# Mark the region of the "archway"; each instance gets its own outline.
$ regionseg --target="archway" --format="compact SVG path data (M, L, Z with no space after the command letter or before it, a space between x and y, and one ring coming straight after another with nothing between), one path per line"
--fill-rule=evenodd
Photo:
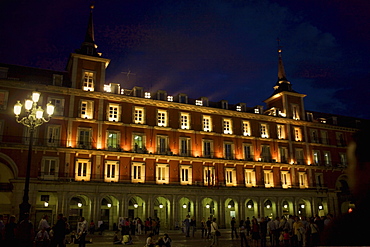
M162 197L158 197L154 202L154 216L156 220L159 220L160 224L160 228L165 229L169 229L169 221L171 209L170 201L166 198Z
M77 196L73 196L70 200L69 207L69 216L68 221L72 230L76 230L77 228L77 223L79 219L79 218L83 216L88 221L91 214L91 201L87 196L83 195L75 195Z

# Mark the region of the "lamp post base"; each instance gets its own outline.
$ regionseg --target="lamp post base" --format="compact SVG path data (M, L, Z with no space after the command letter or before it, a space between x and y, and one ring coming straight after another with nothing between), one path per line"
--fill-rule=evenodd
M19 215L20 221L24 219L24 215L27 214L31 213L30 212L31 205L27 202L22 202L19 206L20 211Z

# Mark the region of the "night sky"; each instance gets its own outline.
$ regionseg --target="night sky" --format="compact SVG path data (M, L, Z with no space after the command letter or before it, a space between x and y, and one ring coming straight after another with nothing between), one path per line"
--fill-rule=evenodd
M292 83L294 91L308 95L305 99L306 110L316 111L370 119L369 105L370 101L370 0L269 0L175 0L96 0L94 11L95 41L103 57L112 59L107 71L107 82L121 83L123 89L142 85L146 91L154 92L160 89L166 90L170 96L185 92L191 98L208 97L210 101L228 100L232 104L243 102L249 106L264 105L263 101L271 95L277 79L277 37L283 50L282 54L288 81ZM79 48L84 39L88 21L91 1L83 0L46 1L42 0L2 0L0 4L0 62L64 71L70 53Z

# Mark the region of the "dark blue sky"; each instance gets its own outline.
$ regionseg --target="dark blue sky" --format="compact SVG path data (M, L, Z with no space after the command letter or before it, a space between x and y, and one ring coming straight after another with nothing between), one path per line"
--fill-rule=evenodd
M272 94L277 78L277 36L283 47L283 59L288 80L292 83L294 90L307 95L305 99L306 110L311 110L357 117L370 118L368 107L370 100L370 1L366 0L252 0L196 0L124 0L96 0L94 12L95 38L100 53L112 60L107 72L107 82L121 83L124 88L131 88L136 85L153 92L159 89L165 90L171 95L186 93L192 98L206 96L212 101L227 100L231 103L245 102L250 107L260 104ZM91 1L84 0L46 1L27 1L7 0L0 2L0 62L59 70L64 70L70 53L81 46L85 34ZM123 71L136 74L129 77Z

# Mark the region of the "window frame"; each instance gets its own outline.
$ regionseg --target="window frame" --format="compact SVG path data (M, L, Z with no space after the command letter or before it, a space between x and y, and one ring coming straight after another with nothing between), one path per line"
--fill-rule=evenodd
M134 183L145 183L145 163L143 162L132 162L131 165L131 182ZM136 169L139 168L141 169ZM135 168L136 167L138 168Z
M90 181L91 177L91 160L89 159L82 159L78 158L75 162L75 181ZM82 166L80 170L80 165L78 164L86 164L85 170Z
M105 165L104 171L105 169L104 177L104 181L107 182L118 182L119 180L119 166L120 162L118 161L109 160L105 160L105 162L104 167Z
M170 178L169 171L169 164L159 163L157 163L156 166L156 171L155 176L157 185L158 184L169 184L169 176Z

